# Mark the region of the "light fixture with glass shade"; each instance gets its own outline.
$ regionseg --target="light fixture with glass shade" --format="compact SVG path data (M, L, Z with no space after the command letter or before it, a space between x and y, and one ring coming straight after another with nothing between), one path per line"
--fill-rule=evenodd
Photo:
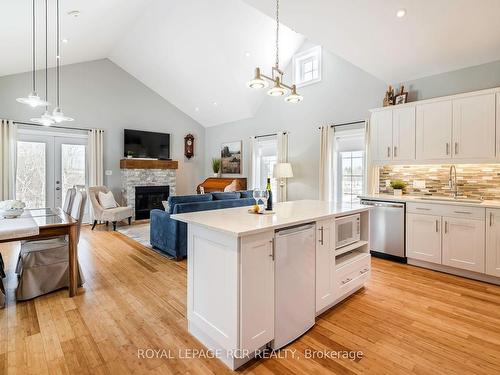
M48 94L48 9L47 0L45 0L45 100L46 104L45 111L40 117L30 119L30 121L46 126L53 125L55 122L50 114L48 110L48 106L51 105L47 102Z
M268 87L270 81L273 83L273 87L266 92L270 96L277 97L286 95L289 90L290 94L285 99L286 102L291 103L298 103L302 101L303 97L297 93L295 85L290 86L283 83L284 72L279 67L279 0L276 0L276 57L275 66L273 66L271 70L272 74L269 76L262 74L259 67L257 67L255 77L246 84L249 88L260 89Z
M42 100L36 93L36 21L35 0L32 0L32 92L26 97L17 98L16 101L23 104L26 104L34 108L41 106L47 106L51 104L46 101Z
M56 123L60 123L66 121L74 121L74 119L70 117L65 116L60 106L60 62L61 58L60 51L60 36L59 38L60 30L60 25L59 18L60 20L59 4L59 0L56 0L56 24L57 26L56 35L57 40L56 49L56 102L57 100L56 107L52 113L52 118Z

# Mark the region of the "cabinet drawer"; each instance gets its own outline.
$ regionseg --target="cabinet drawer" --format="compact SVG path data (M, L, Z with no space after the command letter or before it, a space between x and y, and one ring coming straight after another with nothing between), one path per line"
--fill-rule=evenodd
M336 298L340 297L356 288L363 283L369 278L371 270L371 258L368 253L362 257L335 270L335 282Z
M443 214L442 208L441 210L442 205L431 204L427 203L419 203L409 202L411 203L407 203L407 213L411 213L429 215L433 215L442 216Z
M468 219L485 220L486 211L485 208L468 206L443 205L443 216Z

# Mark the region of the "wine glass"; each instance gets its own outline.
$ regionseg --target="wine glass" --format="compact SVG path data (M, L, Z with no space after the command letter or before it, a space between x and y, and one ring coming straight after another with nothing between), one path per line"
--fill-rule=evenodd
M267 207L267 201L269 198L269 192L267 190L263 190L262 192L261 190L261 199L263 202L263 206L262 211L264 211Z
M253 197L255 200L255 204L258 205L258 201L260 198L260 190L256 188L254 189L253 190Z

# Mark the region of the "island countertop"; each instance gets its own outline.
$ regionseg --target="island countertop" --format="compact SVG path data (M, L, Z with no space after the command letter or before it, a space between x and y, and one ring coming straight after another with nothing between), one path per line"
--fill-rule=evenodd
M257 233L272 229L273 230L306 223L323 219L348 215L369 210L368 206L355 203L337 203L315 200L300 200L298 201L282 202L274 204L274 214L253 214L248 212L250 206L232 208L171 215L171 218L183 222L190 224L194 224L217 231L229 234L238 237Z

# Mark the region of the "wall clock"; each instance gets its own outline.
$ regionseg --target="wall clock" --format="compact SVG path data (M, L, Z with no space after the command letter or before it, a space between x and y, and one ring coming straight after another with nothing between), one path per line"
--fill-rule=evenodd
M194 136L191 134L189 134L184 137L185 142L184 147L185 145L185 150L184 155L189 159L194 156Z

